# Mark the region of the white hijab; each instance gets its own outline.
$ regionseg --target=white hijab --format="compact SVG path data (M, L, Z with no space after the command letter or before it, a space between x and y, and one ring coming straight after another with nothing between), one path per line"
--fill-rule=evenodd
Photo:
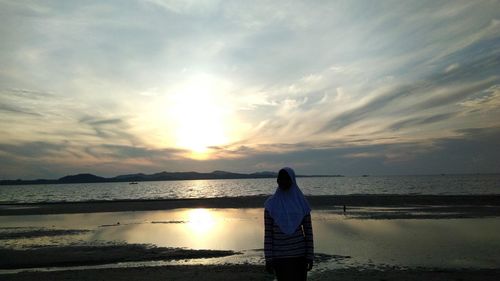
M292 184L290 188L285 191L278 187L273 195L266 200L265 204L265 208L270 214L283 233L288 234L293 234L300 224L305 216L310 213L311 209L303 194L297 185L293 169L286 167L282 169L286 171L292 180Z

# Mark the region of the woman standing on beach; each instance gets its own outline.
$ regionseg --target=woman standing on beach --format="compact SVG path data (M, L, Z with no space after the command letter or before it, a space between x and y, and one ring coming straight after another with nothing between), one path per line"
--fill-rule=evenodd
M314 256L313 235L311 219L310 213L311 209L303 194L297 185L294 171L287 167L280 170L277 179L278 187L275 192L265 203L264 222L265 220L265 236L264 243L266 266L266 270L271 273L275 273L278 281L303 280L307 280L307 271L312 269Z

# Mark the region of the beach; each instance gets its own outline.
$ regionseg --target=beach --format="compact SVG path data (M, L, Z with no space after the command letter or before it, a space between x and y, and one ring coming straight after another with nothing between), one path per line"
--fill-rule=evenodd
M98 281L113 280L125 281L136 280L149 280L153 281L166 280L195 280L201 278L208 281L217 280L273 280L272 275L265 273L263 266L237 265L230 265L226 266L171 266L144 268L108 269L50 272L31 273L31 272L23 273L11 276L4 276L0 275L0 280L10 280L14 281L29 280L49 281L50 280L94 280ZM369 270L344 269L340 270L333 270L309 277L308 280L314 281L318 280L359 281L404 280L408 281L427 280L433 281L450 280L477 281L496 281L500 275L500 270L428 270L424 269L416 270Z
M452 1L205 1L142 0L122 1L70 1L0 0L0 280L153 280L276 280L272 268L285 275L301 276L304 259L309 280L380 281L500 281L500 0Z
M273 276L265 272L262 247L262 205L267 196L247 196L249 197L160 200L132 200L77 202L0 204L0 257L0 280L193 280L202 276L206 280L273 280ZM315 268L309 273L309 280L496 280L500 277L499 260L500 241L497 234L500 229L500 195L330 195L307 197L313 209L313 222L315 233L316 254ZM413 245L408 245L410 239L414 239Z
M264 202L268 196L259 196L225 197L187 199L130 200L110 200L75 202L22 203L0 204L0 216L21 215L33 215L56 214L111 212L160 210L168 210L182 208L262 208ZM352 207L358 208L367 207L406 207L421 211L426 211L431 215L439 210L457 211L464 216L479 217L492 215L496 217L500 212L500 195L325 195L321 196L306 196L313 209L337 209L346 207L353 211Z

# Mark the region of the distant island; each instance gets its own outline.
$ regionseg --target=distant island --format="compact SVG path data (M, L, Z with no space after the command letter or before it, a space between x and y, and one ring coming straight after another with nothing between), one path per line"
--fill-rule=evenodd
M164 171L158 173L150 174L150 175L141 173L121 175L109 178L102 177L87 173L65 176L58 179L47 179L25 180L20 179L14 180L0 180L0 185L17 185L40 184L60 184L83 183L94 183L117 182L132 182L134 183L144 181L160 181L183 180L214 179L238 179L261 178L276 178L278 173L266 171L247 174L241 173L235 173L224 171L214 171L209 173L189 172L168 172ZM297 175L297 177L342 177L342 175Z

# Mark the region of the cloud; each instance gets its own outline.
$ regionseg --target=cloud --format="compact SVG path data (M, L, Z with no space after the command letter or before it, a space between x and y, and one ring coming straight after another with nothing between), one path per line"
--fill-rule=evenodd
M437 139L430 139L424 142L389 143L379 144L361 143L355 146L333 144L316 147L303 144L295 147L291 144L277 145L287 147L287 152L267 150L253 150L242 147L239 152L245 157L233 158L220 158L201 161L178 157L178 150L157 150L141 147L105 145L94 151L101 157L87 165L73 162L60 162L61 158L54 158L57 161L35 160L30 163L19 158L7 158L0 153L1 163L13 163L26 168L33 177L46 177L52 175L59 177L74 170L92 172L96 174L110 176L130 172L155 172L165 170L184 170L211 171L217 169L244 172L278 169L283 166L295 166L300 173L337 174L353 175L368 174L424 174L498 172L500 168L497 160L500 156L496 149L497 145L500 140L500 127L484 127L458 130L456 136ZM42 156L33 154L38 144L27 144L16 148L1 146L2 151L11 150L11 155L18 155L20 148L26 156ZM27 174L18 171L11 174L20 177ZM49 145L47 149L53 151L61 147Z
M35 112L32 112L18 108L14 106L5 104L0 104L0 111L4 111L10 113L16 113L29 115L34 116L41 116L41 115Z
M39 108L39 105L45 103L47 99L52 99L55 97L51 94L46 92L34 90L26 89L22 89L12 88L10 89L1 89L0 92L1 97L0 104L0 111L4 111L14 113L24 114L33 117L39 117L44 115Z
M8 89L5 91L3 91L3 94L8 94L17 96L30 99L41 99L55 96L51 93L29 89L25 89L11 88L13 89Z
M478 72L487 73L500 67L498 54L494 54L486 58L481 58L461 68L446 74L437 73L422 80L409 84L397 86L382 94L378 94L363 104L350 110L345 111L335 116L322 127L318 132L326 130L336 131L361 121L368 118L375 118L379 115L383 115L388 108L393 112L397 110L402 113L406 114L443 106L456 106L456 103L466 98L474 95L496 84L500 81L500 76L487 76L480 80L466 83L461 82L477 78ZM403 103L407 100L412 103Z
M186 161L187 159L183 156L187 151L179 149L155 149L144 147L127 145L104 144L91 146L74 142L38 142L26 142L15 144L0 143L0 158L2 165L6 165L0 176L5 178L10 177L22 177L31 176L31 178L52 176L59 177L71 172L92 171L97 174L115 175L122 171L137 172L133 169L146 169L151 172L163 169L162 165L167 164L167 167L178 161ZM9 163L19 167L27 167L27 171L12 169L7 169ZM105 167L105 170L99 170L99 167Z
M459 68L459 64L457 63L456 63L449 65L445 70L445 71L443 72L448 73L455 70Z
M498 76L465 85L461 85L446 89L442 93L438 93L432 97L429 98L414 106L420 108L425 109L443 106L450 105L450 104L455 105L455 103L462 100L467 97L472 96L488 88L496 83L500 82L500 76Z
M112 118L112 119L94 120L82 119L81 121L82 123L86 123L90 125L96 126L105 125L112 125L123 124L123 120L119 118Z
M183 1L161 0L145 0L144 2L156 5L165 9L170 12L181 14L203 14L211 12L214 12L217 8L220 1L216 0L189 0Z
M103 153L116 159L132 159L136 158L159 159L177 159L182 158L181 154L187 153L187 151L182 149L172 149L174 148L166 149L155 149L144 147L131 146L123 145L115 145L103 144L98 148L107 151ZM95 155L97 153L92 153Z
M459 141L461 129L472 127L494 127L500 118L498 92L500 63L498 1L457 1L405 3L360 1L345 2L261 1L243 2L143 0L124 3L94 1L72 2L65 5L33 1L0 1L0 61L0 131L5 157L16 157L16 165L27 167L24 163L49 158L54 162L53 169L59 171L100 168L109 173L119 169L153 169L164 167L193 169L228 168L243 170L295 162L310 170L327 171L331 161L343 160L331 168L347 172L362 168L367 173L399 170L391 161L419 162L419 153L458 143L472 143L471 139ZM171 96L196 79L201 73L228 84L218 90L225 109L231 113L228 123L232 123L230 143L217 143L209 148L213 158L202 161L183 158L187 151L177 150L175 127L179 124L171 116L176 107ZM36 146L42 147L39 155L32 151ZM59 153L48 145L62 148ZM409 163L403 171L411 171Z
M477 96L474 96L460 103L460 105L471 110L473 112L478 112L478 111L482 112L487 113L491 111L498 111L500 108L500 85L496 84L485 90Z
M457 136L429 140L422 142L392 143L384 144L369 144L354 146L332 148L296 150L292 153L255 156L258 158L273 159L278 162L287 159L286 163L302 162L306 161L312 163L302 171L311 171L327 173L354 174L428 174L451 173L468 173L487 172L494 173L500 171L500 165L497 160L500 154L496 148L500 140L500 127L489 127L460 130L456 132Z
M39 141L31 142L17 144L10 144L0 143L0 152L14 156L30 158L34 158L50 156L54 155L59 154L65 149L66 145L65 143L53 143Z
M410 118L405 120L396 122L387 127L389 128L387 129L393 130L397 130L410 126L418 126L430 124L442 121L447 120L456 116L457 116L457 113L452 112L454 113L450 113L436 114L431 116Z

